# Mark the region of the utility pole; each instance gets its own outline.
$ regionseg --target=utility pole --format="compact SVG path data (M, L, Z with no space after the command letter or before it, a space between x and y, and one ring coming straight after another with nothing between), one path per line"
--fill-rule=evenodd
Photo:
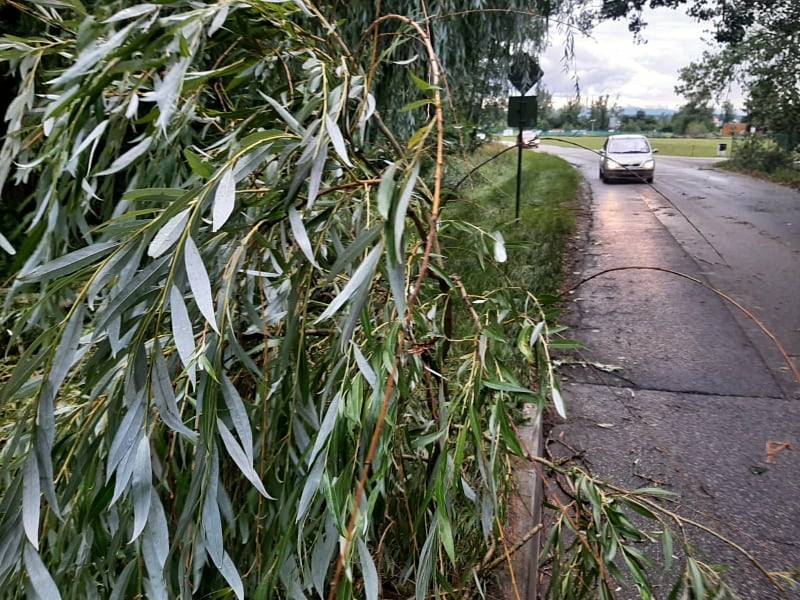
M516 184L515 221L519 221L520 217L521 199L521 179L522 173L523 139L523 128L522 123L520 123L518 136L517 140L518 150L517 173Z

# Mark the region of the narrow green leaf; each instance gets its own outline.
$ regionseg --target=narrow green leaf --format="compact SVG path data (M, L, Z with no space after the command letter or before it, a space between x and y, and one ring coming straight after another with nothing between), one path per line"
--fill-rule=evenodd
M227 17L230 7L231 6L227 4L223 4L218 10L209 26L207 33L209 37L212 37L216 31L218 31L223 25Z
M226 551L225 551L221 565L217 565L221 573L233 591L237 598L237 600L244 600L244 586L240 576L232 560Z
M118 246L118 242L108 241L91 245L69 253L42 265L22 275L21 279L26 282L56 278L73 272L94 262Z
M348 156L345 142L337 123L328 115L325 116L325 126L334 149L344 164L349 167L353 166Z
M148 14L159 8L156 4L144 3L137 5L116 12L113 16L103 21L104 24L112 23Z
M165 252L177 242L183 232L190 215L190 209L185 209L174 216L157 232L148 247L148 255L153 258L157 258Z
M353 262L368 246L373 241L380 235L382 228L380 224L377 224L368 229L362 230L349 246L339 255L327 274L327 280L331 281Z
M149 515L151 501L152 477L149 440L146 435L142 435L137 446L132 477L132 492L134 508L134 524L131 542L138 538L144 529Z
M156 341L154 345L153 353L154 363L152 369L152 385L153 397L162 420L170 429L192 441L196 441L197 433L188 428L182 421L170 379L168 369L160 347Z
M447 554L454 568L456 565L456 557L451 525L443 508L441 506L436 510L436 515L438 527L438 533Z
M224 445L228 453L244 476L248 479L261 495L268 499L274 499L266 491L260 478L253 467L246 454L222 421L218 419L217 426Z
M362 375L372 389L376 389L378 384L377 377L371 366L357 345L353 344L354 355L355 355L357 365Z
M564 402L560 392L556 386L553 386L551 389L552 399L557 412L561 418L566 419L566 412Z
M320 268L314 257L312 245L307 232L298 211L293 207L288 209L288 216L292 233L299 247L311 264L318 268Z
M216 232L226 223L233 211L235 206L236 184L234 179L232 169L227 169L221 178L217 187L213 204L213 224L212 231Z
M295 521L299 523L304 518L313 499L320 485L325 468L326 458L324 452L313 465L306 476L297 509L297 515Z
M275 100L269 96L268 96L259 90L259 94L267 101L290 128L297 133L301 135L304 133L304 129L295 118L288 110Z
M398 167L396 163L392 163L386 170L381 178L381 182L378 188L377 197L377 207L380 215L387 221L389 218L394 191L395 185L395 175Z
M170 292L171 325L176 348L182 364L186 370L193 387L196 386L196 365L192 359L195 351L195 344L194 335L191 322L188 315L188 311L181 292L173 285Z
M146 137L134 146L121 155L106 169L96 174L96 178L109 175L119 172L131 164L137 159L146 153L149 149L153 141L153 137Z
M313 207L319 192L328 154L328 143L322 145L315 159L310 173L308 185L308 198L306 208L309 209Z
M197 154L187 147L183 151L184 155L191 170L194 174L200 177L204 180L210 179L213 173L212 167Z
M434 552L434 547L437 537L437 522L432 522L429 528L428 534L421 550L417 566L415 589L415 596L416 600L426 600L428 593L433 566L438 552Z
M311 465L325 445L329 437L335 426L338 415L341 398L341 392L337 392L330 404L319 428L312 451L307 460L307 464Z
M403 261L404 254L402 249L406 215L419 172L420 164L418 161L413 166L411 172L399 197L395 207L394 218L394 226L393 231L395 256L398 261Z
M219 484L218 457L216 446L212 452L212 464L208 478L208 482L203 503L201 524L203 529L206 550L214 563L219 569L222 564L225 555L223 541L222 524L218 501L218 488Z
M317 319L314 323L318 323L335 315L338 311L356 291L365 285L369 286L383 248L383 243L381 242L373 248L361 264L356 270L351 278L342 290Z
M162 504L155 489L151 488L151 498L149 515L142 537L142 554L147 572L150 585L155 593L155 597L166 600L168 594L164 577L164 569L169 551L169 545L168 524Z
M363 539L360 536L357 540L357 546L363 581L364 581L364 590L366 600L378 600L379 594L379 578L375 564Z
M130 561L119 575L114 583L112 593L109 598L109 600L123 600L128 597L126 590L130 576L138 565L138 561L135 559Z
M535 395L535 392L527 388L516 385L495 381L482 381L484 386L490 389L512 393L518 393L522 394Z
M213 304L212 292L208 274L201 256L191 236L188 236L184 248L185 269L189 283L195 302L203 315L214 330L219 334L219 330L216 322Z
M25 462L23 481L23 494L22 517L25 534L30 544L38 551L38 532L40 512L40 484L39 473L36 456L34 452L29 452Z
M700 599L705 597L705 587L701 571L695 559L689 557L687 560L687 567L692 587L694 593L694 597Z
M427 93L434 90L438 89L437 87L431 84L425 80L419 77L411 71L408 72L414 84L419 90Z
M250 423L244 404L236 388L224 373L221 381L223 396L236 431L242 444L243 450L251 465L253 462L253 440Z
M674 558L673 555L673 541L671 531L665 527L662 536L662 547L664 559L664 570L668 572L671 570Z
M0 248L10 255L15 255L16 251L6 237L0 232Z
M54 581L34 547L28 543L25 543L23 554L23 559L26 571L32 588L41 600L60 600L61 596Z
M434 100L430 99L423 99L414 101L403 106L400 110L400 112L409 112L415 109L432 104Z

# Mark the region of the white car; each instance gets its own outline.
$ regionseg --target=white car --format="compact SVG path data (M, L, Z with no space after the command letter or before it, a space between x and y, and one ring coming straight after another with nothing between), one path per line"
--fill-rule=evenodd
M643 135L630 134L626 135L614 135L607 138L600 153L599 177L605 183L613 179L630 179L652 183L654 178L655 164L654 154L659 151L652 148L647 138Z
M538 131L525 130L522 135L522 141L523 145L529 148L538 148L540 144L539 133Z

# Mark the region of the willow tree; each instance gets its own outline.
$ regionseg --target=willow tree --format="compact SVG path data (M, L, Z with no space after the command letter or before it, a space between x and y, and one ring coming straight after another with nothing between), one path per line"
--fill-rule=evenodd
M0 54L19 82L0 159L0 181L27 182L32 191L21 210L27 240L17 248L21 269L4 293L3 343L17 367L0 389L0 577L4 597L74 598L175 597L398 597L478 593L499 562L492 550L501 546L511 455L529 456L514 433L514 415L524 401L541 414L549 403L565 414L547 347L555 334L531 289L468 290L451 270L438 235L450 231L462 237L487 267L507 257L501 234L444 219L445 86L434 43L419 15L376 15L360 37L345 31L331 5L253 0L208 4L179 0L134 5L125 1L32 0L13 4L37 24L35 35L3 37ZM621 564L647 596L646 558L630 544L651 538L624 516L630 509L655 519L671 561L672 539L649 489L629 493L603 485L580 471L547 464L565 476L576 498L556 513L549 544L555 597L613 596ZM407 68L421 125L410 137L397 139L376 111L381 62L394 56L370 50L377 29L416 49L420 62ZM689 544L679 581L723 590L715 572L693 558ZM379 129L383 136L368 144L367 127Z
M18 365L0 393L3 419L0 579L13 598L28 589L38 597L186 597L229 589L238 597L377 596L379 585L389 595L474 585L477 566L504 518L509 450L521 453L507 414L522 396L543 408L547 397L561 399L544 351L532 354L550 336L533 296L512 303L502 289L473 304L466 289L448 271L437 237L443 189L445 128L441 71L425 27L408 17L383 15L371 28L393 29L422 57L411 73L422 125L411 138L365 144L367 126L379 125L369 50L370 26L362 40L338 34L335 12L308 2L239 1L204 4L182 0L158 3L35 1L14 4L40 23L37 34L0 41L3 60L14 69L20 87L8 111L0 179L31 184L20 271L5 295L4 322ZM505 366L512 348L505 335L519 337L523 354L541 367L523 382ZM476 246L502 259L502 236L473 228ZM454 319L468 318L460 339L454 339Z
M553 26L563 27L569 35L587 31L594 17L590 4L581 0L499 0L489 3L454 0L380 0L374 2L335 1L331 3L336 15L342 17L344 37L353 45L364 44L372 62L369 72L377 75L374 88L379 109L383 110L397 131L412 131L420 124L420 116L412 112L392 113L413 100L413 89L408 89L408 69L426 61L418 45L410 44L388 23L370 29L370 35L364 38L363 34L380 15L393 13L411 16L420 24L430 41L444 75L443 84L447 92L446 109L456 125L479 125L484 100L508 94L508 72L516 61L534 61L547 44L547 30Z

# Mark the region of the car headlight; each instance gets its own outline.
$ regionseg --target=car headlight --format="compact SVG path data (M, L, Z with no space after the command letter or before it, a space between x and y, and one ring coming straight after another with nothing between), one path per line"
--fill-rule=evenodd
M620 169L624 168L624 167L615 161L610 160L606 160L605 168L608 169Z
M655 160L652 159L645 161L642 166L642 168L647 169L653 169L654 167L654 161Z

